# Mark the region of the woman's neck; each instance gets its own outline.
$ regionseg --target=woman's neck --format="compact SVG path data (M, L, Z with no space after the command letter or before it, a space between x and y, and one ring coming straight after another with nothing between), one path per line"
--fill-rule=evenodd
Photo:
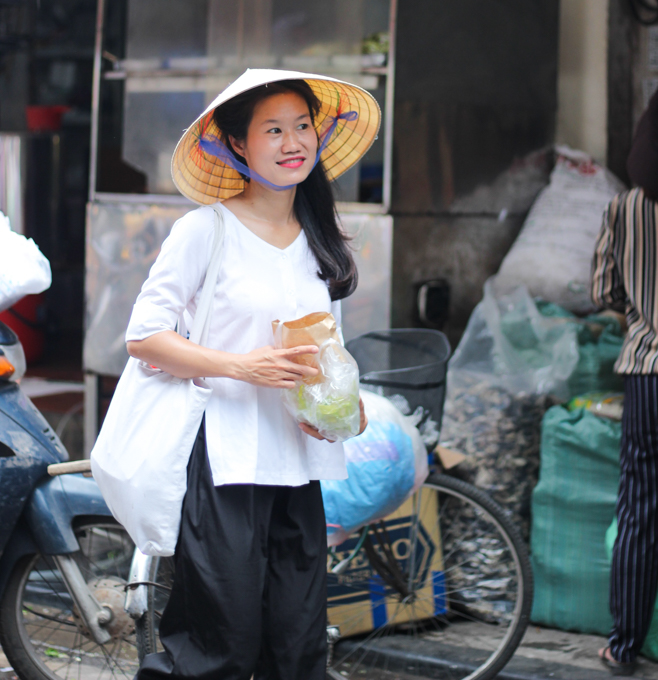
M245 189L242 194L236 197L244 208L248 210L252 218L277 225L286 225L297 222L294 212L294 201L296 193L296 187L283 191L274 191L253 180L245 185Z
M280 249L284 249L291 245L299 235L301 227L296 218L294 211L294 202L296 187L287 191L273 191L253 181L248 184L243 193L227 200L225 204L243 224L247 228L263 240Z

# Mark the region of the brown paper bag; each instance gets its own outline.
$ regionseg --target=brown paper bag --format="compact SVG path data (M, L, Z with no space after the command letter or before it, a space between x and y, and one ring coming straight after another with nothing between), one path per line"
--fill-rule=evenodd
M279 349L288 349L300 346L314 345L319 347L328 340L332 339L340 343L340 339L337 332L336 321L331 313L323 312L316 312L296 320L284 322L277 320L273 321L272 325L275 341L275 347ZM292 359L293 362L311 367L318 368L317 355L311 354L305 354ZM304 379L305 384L318 384L324 379L320 372L318 376Z

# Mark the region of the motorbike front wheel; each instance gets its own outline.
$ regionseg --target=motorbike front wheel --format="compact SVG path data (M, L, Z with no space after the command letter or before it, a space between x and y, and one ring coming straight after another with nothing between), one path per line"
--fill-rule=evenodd
M74 529L81 549L74 556L89 587L98 600L112 609L114 617L107 629L113 638L105 645L98 645L86 629L69 594L63 579L52 557L37 554L24 557L16 565L0 602L0 643L10 663L21 680L62 680L74 677L89 680L103 680L113 678L132 678L139 667L134 623L123 610L125 591L134 545L123 528L109 519L98 522L87 522Z

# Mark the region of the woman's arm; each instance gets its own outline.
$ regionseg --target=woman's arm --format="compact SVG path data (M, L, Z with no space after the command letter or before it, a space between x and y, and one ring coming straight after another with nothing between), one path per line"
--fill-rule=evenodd
M276 350L270 347L264 347L245 354L232 354L199 346L179 335L174 329L185 307L197 292L205 275L214 238L214 211L210 208L200 208L187 214L175 223L169 236L165 241L134 306L126 335L127 348L130 355L179 378L214 377L227 377L265 387L293 387L295 380L316 375L318 370L294 363L291 359L298 355L318 352L316 347L302 347L291 350Z
M305 346L279 350L269 346L260 348L246 354L235 354L211 349L194 344L174 331L162 331L139 341L134 340L127 343L127 348L130 355L179 378L214 377L224 377L242 381L257 386L276 388L293 388L296 380L317 375L318 369L294 363L291 359L302 354L313 354L319 352L316 346Z

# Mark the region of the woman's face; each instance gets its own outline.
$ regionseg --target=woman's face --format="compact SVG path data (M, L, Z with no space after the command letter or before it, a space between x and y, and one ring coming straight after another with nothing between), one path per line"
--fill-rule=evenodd
M270 182L279 186L298 184L305 180L312 170L317 152L318 141L306 101L299 95L291 92L273 95L261 101L255 106L251 122L248 128L246 139L242 140L230 139L233 148L245 158L249 167Z

